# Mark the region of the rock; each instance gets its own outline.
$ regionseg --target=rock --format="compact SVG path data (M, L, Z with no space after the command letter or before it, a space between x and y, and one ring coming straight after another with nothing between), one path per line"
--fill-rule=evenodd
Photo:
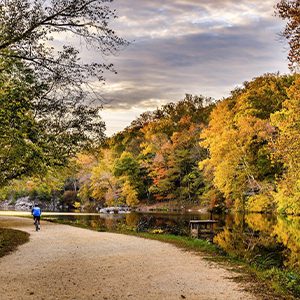
M18 198L15 204L15 210L26 211L30 211L32 207L33 203L29 198L29 196L25 197Z
M24 197L22 197L18 198L15 202L13 199L6 200L0 203L0 209L6 210L27 211L31 211L32 206L36 203L38 203L43 211L59 211L58 204L58 199L54 199L53 198L51 202L45 202L37 200L33 200L28 196Z

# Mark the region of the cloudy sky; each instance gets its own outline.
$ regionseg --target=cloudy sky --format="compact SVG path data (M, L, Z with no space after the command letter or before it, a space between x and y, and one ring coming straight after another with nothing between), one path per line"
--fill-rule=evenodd
M186 93L208 96L218 99L228 96L231 90L240 85L245 81L267 72L277 72L284 73L288 72L285 46L278 36L284 25L282 21L274 16L274 6L277 1L267 0L114 0L112 5L117 11L119 17L113 25L119 35L133 42L115 57L108 57L118 71L117 75L107 74L107 81L102 90L102 94L106 102L102 115L107 125L107 132L108 136L124 128L141 113L147 110L152 110L165 103L182 99Z

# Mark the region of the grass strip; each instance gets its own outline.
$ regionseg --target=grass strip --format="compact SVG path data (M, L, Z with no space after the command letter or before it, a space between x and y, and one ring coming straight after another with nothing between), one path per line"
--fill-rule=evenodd
M17 230L5 228L0 228L0 257L2 257L17 249L18 246L25 243L29 241L29 234L25 232Z

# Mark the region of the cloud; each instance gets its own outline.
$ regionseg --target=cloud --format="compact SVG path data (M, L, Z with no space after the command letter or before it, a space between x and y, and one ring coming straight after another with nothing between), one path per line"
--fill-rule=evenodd
M220 98L229 94L230 90L244 81L266 72L287 71L285 55L281 49L281 45L276 41L276 35L277 29L272 21L262 21L252 24L219 29L213 33L206 32L186 35L145 40L134 43L115 60L115 64L120 74L109 78L108 84L118 82L118 88L105 92L104 97L110 100L110 107L128 107L139 105L147 107L155 99L168 99L172 101L182 98L185 93L193 93Z
M136 0L131 0L127 1L115 1L115 5L119 15L119 21L116 26L119 31L130 38L151 38L182 35L202 32L208 29L213 29L216 25L225 27L239 24L243 24L251 22L260 18L271 18L273 13L273 7L275 2L270 0L264 1L253 0L249 1L245 1L228 0L218 1L205 0L191 1L187 0L183 1L169 0L148 0L144 1Z
M103 107L111 112L116 110L121 117L121 111L128 112L128 119L136 114L137 110L148 110L171 101L176 101L183 98L185 93L200 94L213 97L218 99L227 96L233 88L254 77L267 72L288 72L286 56L282 45L278 40L278 34L283 27L283 23L275 17L273 12L276 1L246 0L142 0L115 0L112 6L117 9L119 18L113 26L118 34L132 41L131 45L114 57L105 58L113 62L119 74L106 74L107 83L104 87L100 86L102 95L108 104Z

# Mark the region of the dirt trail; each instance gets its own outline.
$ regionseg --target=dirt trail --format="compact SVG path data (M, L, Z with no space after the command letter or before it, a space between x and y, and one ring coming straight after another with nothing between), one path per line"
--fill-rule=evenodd
M0 227L9 227L26 231L31 234L29 242L19 247L17 251L0 259L0 298L4 300L9 299L51 299L140 299L144 300L169 299L187 299L191 300L230 299L256 299L253 295L246 292L236 283L232 279L235 274L205 260L199 256L179 249L169 244L124 235L108 233L101 233L69 226L42 222L42 228L41 232L35 232L32 220L28 219L12 217L0 217Z

